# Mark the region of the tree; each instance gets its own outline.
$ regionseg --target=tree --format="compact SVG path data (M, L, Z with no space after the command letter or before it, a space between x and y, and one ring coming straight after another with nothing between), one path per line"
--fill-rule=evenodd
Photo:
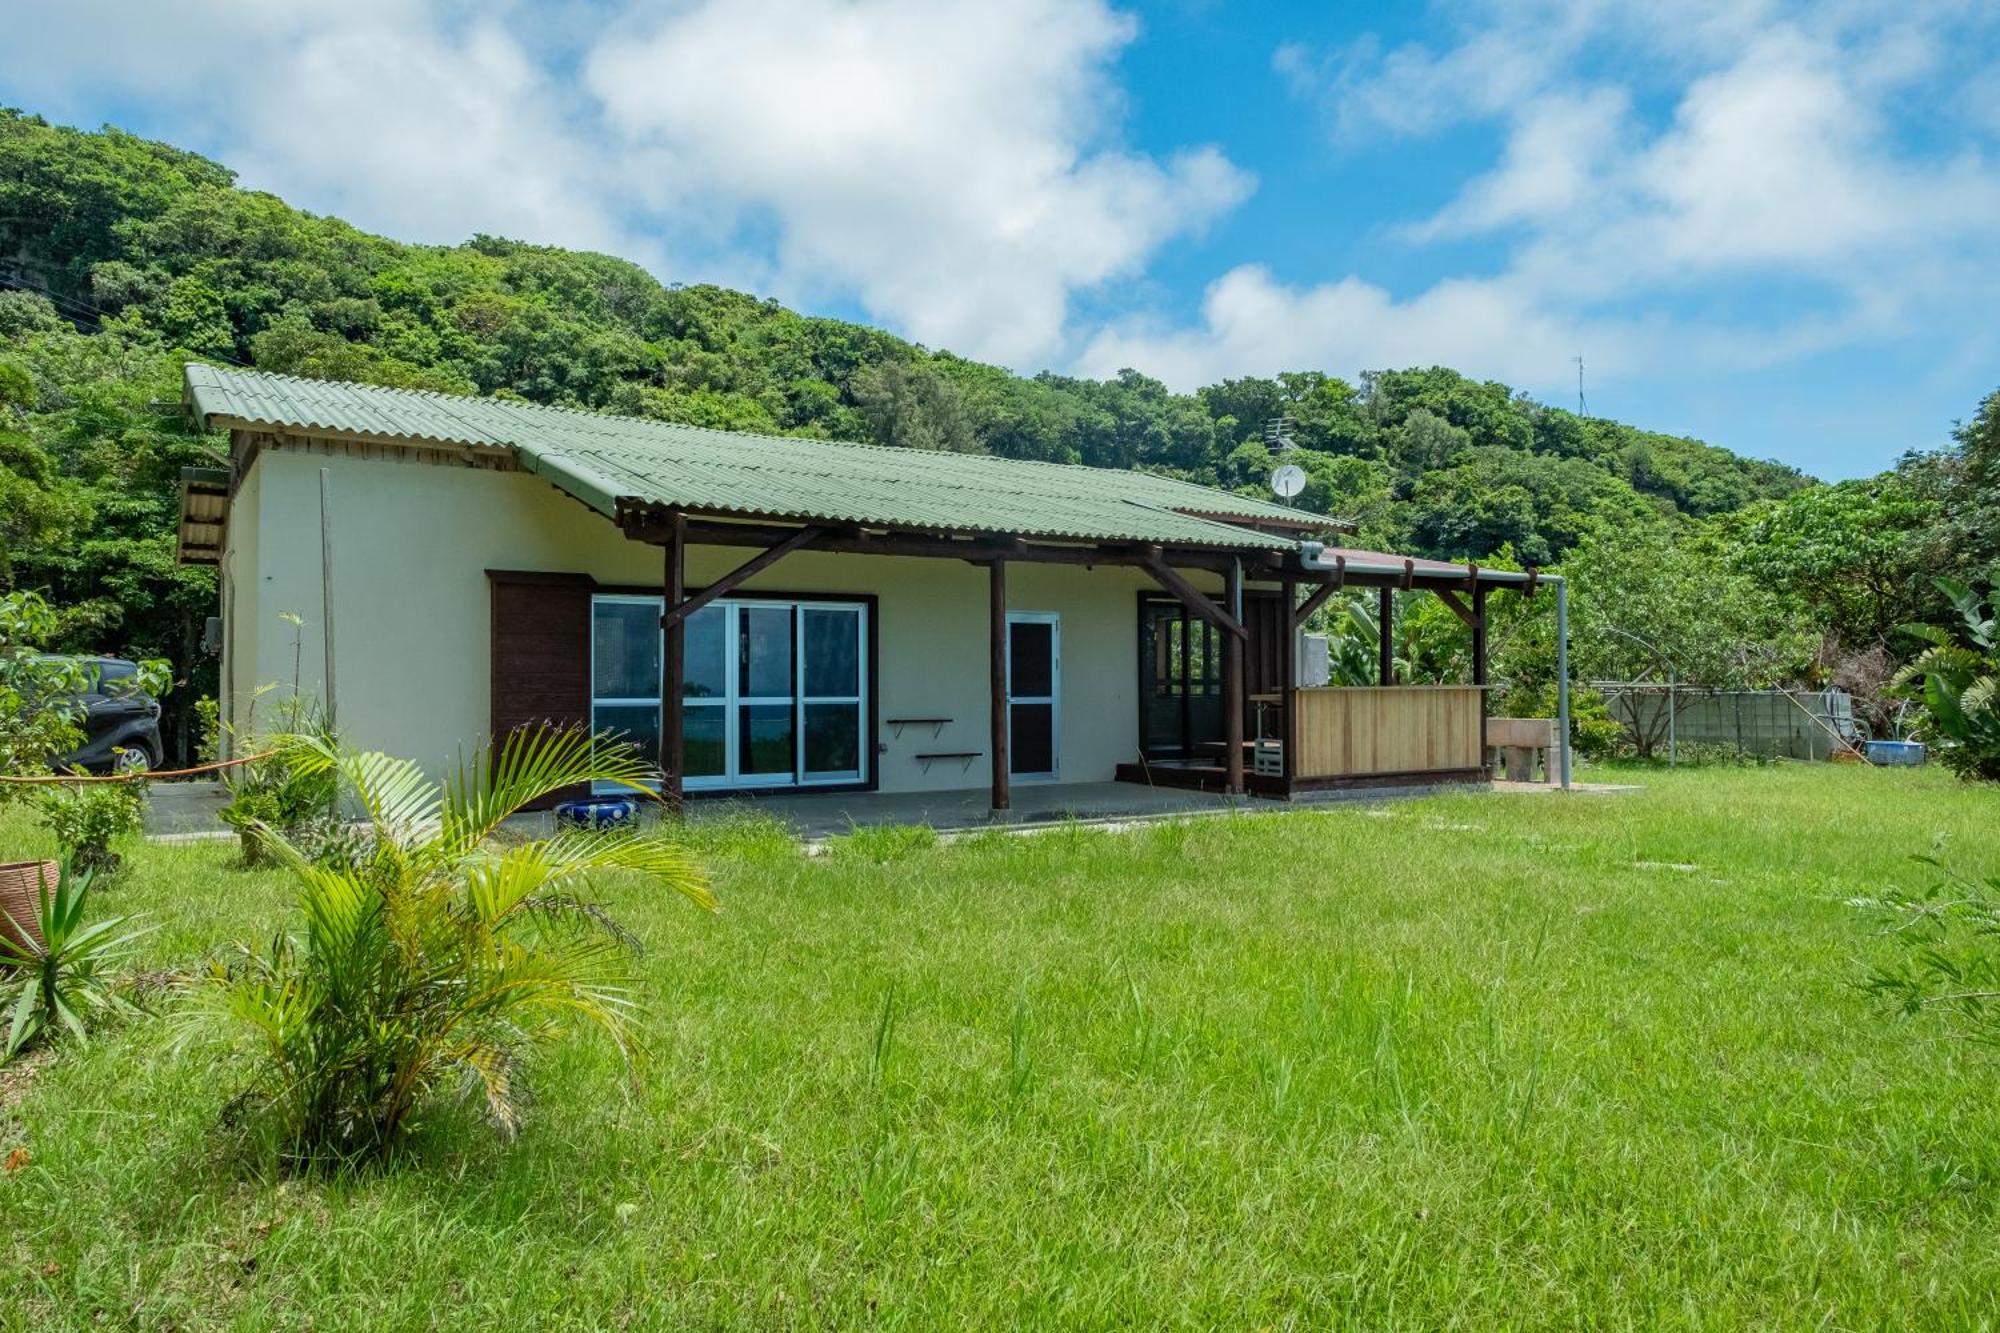
M46 771L51 758L75 748L80 739L74 708L60 702L64 697L76 694L85 684L80 664L44 656L42 646L54 635L59 619L44 599L32 593L0 594L0 774L21 775ZM27 788L0 785L0 799L23 792Z
M1701 690L1761 689L1792 684L1811 670L1818 636L1793 605L1772 595L1749 577L1730 568L1698 531L1660 523L1595 532L1562 567L1571 593L1572 670L1581 681L1663 680L1669 662L1678 683L1691 688L1680 704ZM1666 733L1666 710L1634 707L1619 716L1640 755L1649 755Z
M976 452L978 447L955 387L939 370L924 362L892 361L869 367L856 375L850 388L858 408L879 441L900 447L955 452Z
M1939 504L1920 495L1904 476L1891 472L1875 478L1810 487L1784 499L1764 502L1736 516L1727 526L1739 543L1734 562L1774 595L1799 597L1811 615L1846 644L1859 647L1886 641L1896 626L1921 617L1935 604L1929 587L1924 536L1939 517Z
M1931 571L1991 586L2000 584L2000 389L1983 399L1971 420L1956 425L1952 445L1935 453L1907 455L1898 471L1916 494L1937 506L1937 518L1922 543L1921 557Z

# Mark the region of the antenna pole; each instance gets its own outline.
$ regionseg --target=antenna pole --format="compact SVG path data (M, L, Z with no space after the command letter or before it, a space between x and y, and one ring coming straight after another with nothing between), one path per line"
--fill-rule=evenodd
M1588 413L1584 390L1584 374L1585 368L1584 357L1580 354L1571 358L1578 367L1578 416L1588 417Z

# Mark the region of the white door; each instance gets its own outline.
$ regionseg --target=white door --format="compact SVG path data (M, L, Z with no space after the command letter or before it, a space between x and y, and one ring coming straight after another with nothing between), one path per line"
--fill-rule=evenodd
M1008 616L1007 658L1010 773L1026 779L1055 779L1059 774L1060 695L1059 617L1052 613L1013 613Z

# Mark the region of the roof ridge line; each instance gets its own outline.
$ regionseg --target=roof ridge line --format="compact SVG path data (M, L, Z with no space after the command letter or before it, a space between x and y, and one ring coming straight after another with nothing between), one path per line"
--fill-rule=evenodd
M271 371L218 366L198 361L185 364L232 378L267 378L303 386L326 385L360 389L423 400L470 429L446 404L469 400L496 406L506 411L552 412L582 419L648 423L729 440L761 440L781 444L814 444L900 455L939 453L963 459L983 459L1012 466L1029 465L1072 472L1113 473L1144 477L1213 496L1274 508L1223 489L1132 467L1107 468L1085 463L1068 463L1042 459L1011 458L989 453L969 454L946 450L920 450L899 446L805 435L775 435L762 432L730 430L595 409L504 398L493 394L453 394L437 390L323 379ZM509 440L508 447L523 447L516 441Z

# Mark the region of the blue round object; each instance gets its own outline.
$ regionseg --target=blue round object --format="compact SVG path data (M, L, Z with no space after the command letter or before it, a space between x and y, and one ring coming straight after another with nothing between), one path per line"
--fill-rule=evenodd
M1866 757L1871 764L1886 766L1916 766L1925 763L1927 753L1925 745L1918 742L1890 740L1872 740L1866 743Z
M560 802L554 807L557 825L589 829L607 829L632 826L636 821L638 802L634 797L606 796L574 799Z

